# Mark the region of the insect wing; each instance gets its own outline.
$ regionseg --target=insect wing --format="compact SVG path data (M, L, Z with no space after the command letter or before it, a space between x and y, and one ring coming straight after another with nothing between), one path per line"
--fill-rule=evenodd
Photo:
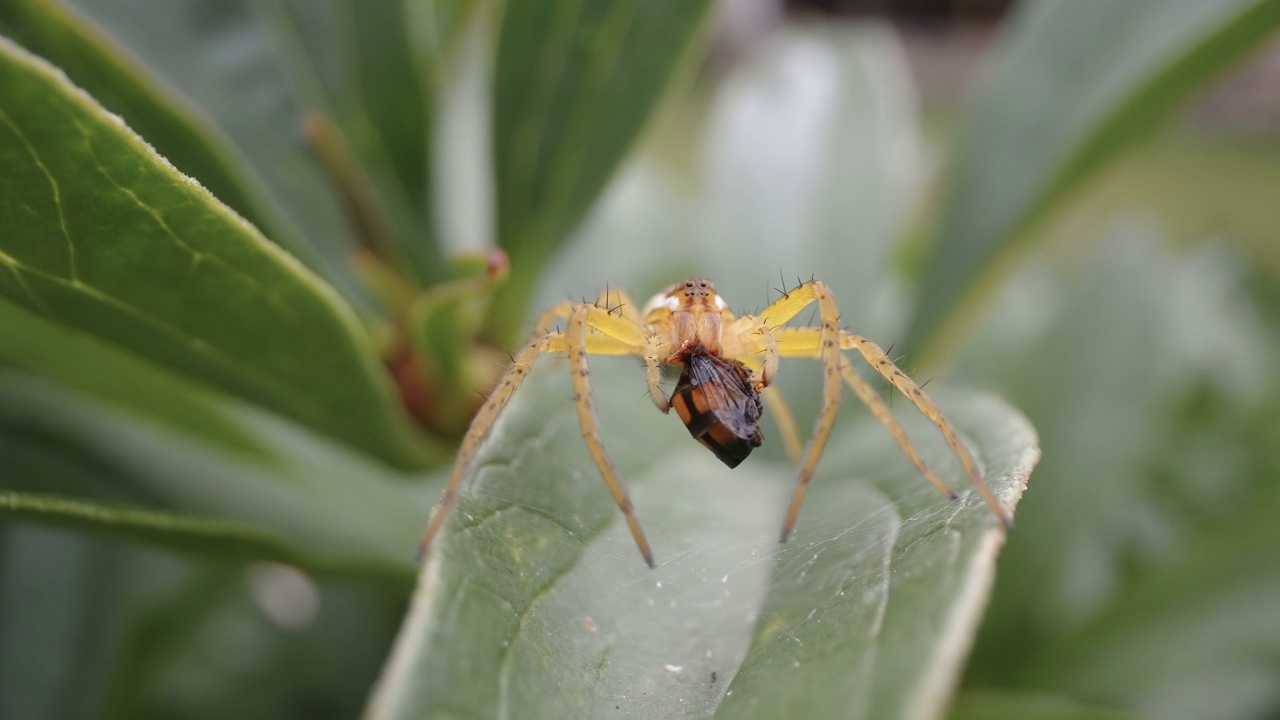
M718 423L739 439L748 440L760 434L759 421L761 414L761 406L758 394L736 365L717 357L708 355L693 355L688 361L691 386L704 394L709 412L714 415Z
M681 378L672 399L672 404L694 438L708 448L729 467L736 467L763 441L758 422L761 410L758 394L751 382L749 372L740 364L703 353L694 353L686 358Z

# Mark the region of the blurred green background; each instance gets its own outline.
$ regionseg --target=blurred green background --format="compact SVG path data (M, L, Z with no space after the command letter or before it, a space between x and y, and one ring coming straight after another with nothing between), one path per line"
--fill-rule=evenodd
M798 278L823 278L835 289L845 325L884 344L917 379L976 388L1004 398L1036 427L1042 454L998 560L987 610L940 633L973 650L943 681L948 700L919 716L966 718L1280 718L1280 118L1280 2L687 2L514 3L454 1L112 4L0 0L2 158L13 169L46 151L67 165L0 180L0 718L155 717L320 718L394 714L368 702L403 617L428 614L409 606L416 571L411 552L469 411L539 309L562 298L592 298L608 284L644 297L684 274L707 274L740 313L757 309ZM43 57L257 229L247 229L156 163L34 55ZM660 417L628 389L602 401L607 424L661 444ZM787 370L780 383L802 419L816 412L818 374ZM101 310L79 282L115 287L132 305ZM750 717L717 689L696 716ZM587 553L615 579L636 558L594 549ZM650 469L646 448L612 445L623 466ZM907 717L924 692L905 684L894 716ZM47 173L66 202L50 209L37 191ZM566 390L553 384L529 407L562 407ZM829 717L877 717L878 703L830 710ZM601 371L601 388L633 379L629 369ZM132 230L139 207L165 230ZM510 266L496 271L485 252L503 248ZM794 681L820 693L827 674ZM155 195L120 194L126 178ZM161 253L172 235L191 255ZM663 694L638 681L618 692ZM205 324L173 308L200 306ZM151 267L176 283L151 283Z

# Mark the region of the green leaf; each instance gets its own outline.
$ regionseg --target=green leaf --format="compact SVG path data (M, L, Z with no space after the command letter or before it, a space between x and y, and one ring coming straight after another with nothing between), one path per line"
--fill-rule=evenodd
M1215 242L1193 251L1169 250L1152 228L1127 215L1110 221L1093 252L1066 268L1055 255L1033 266L1011 288L965 358L966 376L1002 386L1042 433L1045 460L1037 470L1036 488L1020 506L1017 532L1000 559L999 582L967 673L973 684L1040 690L1158 718L1265 717L1276 708L1274 659L1280 652L1275 598L1280 589L1280 533L1274 519L1280 511L1275 438L1280 427L1280 336L1273 321L1260 317L1257 289L1274 287L1250 260L1232 255L1230 245ZM1106 352L1082 351L1082 342Z
M86 331L294 419L400 465L419 463L422 456L379 364L350 309L330 289L162 158L48 65L5 40L0 40L0 164L7 169L0 179L0 223L8 229L0 241L0 294L53 320Z
M950 720L1140 720L1144 717L1123 711L1084 705L1067 698L1050 694L1021 691L980 691L962 693L949 716Z
M138 58L150 82L164 85L185 98L235 146L237 156L254 179L254 191L262 205L275 207L268 236L322 274L348 297L359 301L362 292L349 269L353 245L351 229L331 178L326 176L298 131L304 109L329 110L333 105L297 37L297 29L283 20L289 17L279 3L203 3L196 0L176 0L155 6L76 0L73 6L120 45L128 56ZM348 49L348 44L334 44L330 50ZM350 58L331 62L339 67ZM139 133L150 141L149 131ZM50 60L63 63L62 55ZM94 95L98 88L85 86Z
M317 6L309 1L268 4L246 18L246 24L265 34L278 55L289 86L307 112L318 112L333 119L341 129L342 139L333 142L349 149L347 162L326 161L326 180L336 187L356 233L388 236L363 242L376 248L389 244L395 255L409 258L409 273L428 285L446 278L446 270L430 219L433 203L429 191L430 144L433 116L433 85L420 76L408 43L406 7L400 1L372 4L350 0ZM333 149L316 148L322 159Z
M905 348L912 356L931 344L948 345L945 333L958 331L957 319L975 316L974 306L1015 251L1029 243L1033 226L1063 205L1064 198L1105 163L1167 119L1191 93L1269 36L1280 23L1280 0L1224 0L1219 2L1143 0L1119 3L1083 3L1059 0L1028 4L1007 30L996 62L992 64L967 115L949 175L945 204L929 244L930 254L921 284L921 293Z
M1262 717L1276 708L1275 655L1280 646L1280 627L1275 600L1280 593L1280 530L1274 520L1280 509L1280 492L1272 490L1267 497L1257 498L1253 509L1201 530L1175 568L1143 578L1091 622L1057 638L1028 671L1028 684L1041 687L1055 686L1075 696L1136 708L1155 717Z
M0 503L0 519L25 518L224 556L273 558L324 569L400 576L412 570L412 551L425 520L426 497L380 463L354 454L283 419L150 364L88 334L63 328L0 300L0 326L15 333L0 333L0 460L5 488L15 493Z
M126 620L119 612L127 587L121 573L122 553L117 548L39 529L0 525L0 622L0 631L5 639L0 649L0 716L11 718L65 718L75 720L101 717L101 703L108 694L115 638L122 632Z
M639 135L673 77L689 57L712 4L704 0L625 0L621 2L507 3L501 17L492 90L492 129L497 240L512 258L512 281L500 292L488 322L489 335L503 345L513 342L542 267L580 222Z
M0 4L0 25L29 50L51 60L111 111L122 116L135 130L184 173L199 179L214 195L269 234L279 239L284 230L271 204L262 202L260 189L231 146L209 121L177 94L160 84L148 71L85 19L58 2L33 2L29 0L12 0ZM296 243L289 245L296 253L307 251Z
M296 564L306 564L287 541L262 528L244 523L167 513L114 504L49 495L0 491L0 515L9 520L22 520L107 534L118 534L129 540L154 544L168 549L211 554L232 558L269 559Z
M5 485L13 491L0 505L0 520L22 519L69 527L223 557L277 559L316 569L400 578L412 569L413 549L424 522L426 503L400 479L274 418L241 407L238 420L278 452L269 463L221 452L217 448L33 376L9 371L0 374L0 455L6 468Z
M790 544L779 546L776 538L792 487L793 467L756 460L730 472L688 438L684 428L637 398L644 381L629 367L599 361L593 368L604 433L657 555L657 570L646 568L579 435L563 362L539 368L503 416L468 479L463 498L425 563L412 609L368 710L368 718L493 717L518 709L522 717L689 716L936 718L944 706L981 612L1003 531L974 493L952 504L915 473L883 428L864 418L832 439ZM1017 500L1038 454L1033 431L1013 409L982 395L946 395L942 401L984 462L993 489L1009 504ZM959 488L964 484L954 463L920 418L903 418L930 462Z
M305 708L323 707L335 717L356 717L393 632L397 599L384 583L353 583L351 578L306 577L296 570L273 563L195 562L187 556L18 524L0 524L0 633L0 712L7 718L124 719L165 716L202 720L228 717L261 718L308 714Z

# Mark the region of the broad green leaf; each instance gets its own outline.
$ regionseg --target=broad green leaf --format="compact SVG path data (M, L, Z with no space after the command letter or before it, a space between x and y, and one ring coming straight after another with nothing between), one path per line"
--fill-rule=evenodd
M1273 658L1280 649L1275 598L1280 575L1275 440L1280 423L1280 385L1275 324L1260 317L1256 289L1272 286L1221 242L1189 252L1166 249L1153 229L1126 216L1103 224L1103 242L1069 269L1056 262L1037 264L1012 286L966 357L966 374L1003 388L1032 418L1043 437L1045 460L1037 471L1036 490L1021 504L1015 541L1002 553L997 589L967 674L975 684L1043 690L1161 718L1264 717L1276 707Z
M1064 697L1050 694L1025 691L980 691L962 693L949 716L950 720L1142 720L1146 717L1122 711L1085 705Z
M409 616L366 714L370 718L494 717L517 712L523 717L778 717L781 710L796 717L937 718L946 703L982 608L1003 532L975 494L950 504L912 469L883 429L864 418L834 439L813 483L793 541L781 547L776 540L795 470L788 465L750 461L731 472L691 441L676 419L656 414L638 394L644 383L632 368L600 361L593 367L606 445L612 450L658 558L657 570L646 568L579 435L564 364L548 362L523 387L470 472L463 499L425 562ZM942 401L981 457L994 490L1009 504L1017 500L1038 454L1033 430L1014 411L992 398L947 394ZM964 487L944 448L917 418L904 418L931 463L960 488Z
M930 253L906 350L918 354L928 343L946 343L945 331L955 332L962 318L974 315L976 303L1016 250L1030 242L1032 225L1063 205L1063 199L1102 165L1167 119L1185 98L1280 27L1280 0L1136 0L1118 3L1084 3L1054 0L1029 4L1012 21L966 117L947 181L945 205L928 245Z
M500 294L488 321L489 335L502 344L510 344L517 334L541 268L584 217L638 137L672 79L692 55L712 3L702 0L624 0L620 2L506 3L497 36L492 93L492 129L497 241L511 256L513 272L510 284Z
M185 174L195 177L213 194L290 250L303 256L312 248L287 235L288 227L274 214L276 208L262 200L263 191L232 146L207 119L175 92L166 87L144 67L85 18L57 1L8 0L0 4L0 26L17 42L54 63L109 110L124 117L127 123Z
M86 333L66 328L6 300L0 300L0 364L6 369L20 369L54 379L84 394L130 411L175 431L188 435L228 453L268 461L273 457L271 450L251 433L207 391L193 390L191 382L162 371L135 356Z
M22 519L77 528L226 557L280 559L308 567L354 573L396 576L411 570L413 548L425 518L426 497L408 490L400 479L269 417L244 413L248 428L282 450L271 464L226 454L191 438L167 430L33 376L9 372L0 375L0 457L5 461L5 485L16 493L0 504L0 520Z
M0 711L4 717L115 720L168 716L199 720L305 715L320 706L337 718L357 715L394 628L395 600L385 583L357 583L348 578L307 577L276 563L194 562L190 556L18 524L0 524L0 634Z
M153 544L168 549L210 554L229 558L268 559L297 564L309 564L286 539L258 526L245 523L162 512L105 502L33 493L0 491L0 517L7 521L24 520L45 525L63 527L108 535L118 535L128 540Z
M121 549L37 528L0 524L0 637L0 716L7 718L61 718L77 720L102 717L101 708L108 692L117 639L127 623L120 611L126 589Z
M350 157L341 162L326 161L326 180L336 185L356 234L365 245L392 248L383 255L407 259L406 273L430 284L446 278L446 271L430 220L429 169L434 87L420 76L408 43L406 10L402 2L364 3L348 0L317 5L308 1L262 5L245 20L272 41L281 69L306 110L330 116L342 137L323 142L318 154L323 158L339 144Z
M0 519L24 518L226 556L275 558L311 567L393 575L411 571L412 553L430 501L380 463L364 458L276 416L150 364L88 334L63 328L0 300L0 326L27 342L0 333L0 467L4 467L3 485L12 495L0 491Z
M328 287L167 162L48 65L9 42L0 39L0 162L7 170L0 179L0 223L8 229L0 241L0 294L62 324L85 331L290 417L397 464L412 465L422 457L382 371L350 309Z
M278 3L231 2L211 4L193 0L175 0L151 6L72 0L74 7L100 27L144 65L149 75L186 98L228 138L255 179L259 201L277 208L269 237L318 271L348 297L361 301L363 291L349 270L353 244L352 231L332 179L327 176L301 134L299 125L305 109L331 112L334 105L298 38L298 29L287 22L288 12ZM355 67L349 56L331 63L339 67ZM329 48L335 52L351 47L345 44Z

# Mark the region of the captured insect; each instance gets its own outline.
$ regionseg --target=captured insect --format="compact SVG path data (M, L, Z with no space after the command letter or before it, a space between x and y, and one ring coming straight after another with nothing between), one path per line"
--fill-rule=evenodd
M804 496L832 428L841 396L842 381L889 431L916 469L952 500L958 496L926 463L874 388L856 370L844 350L857 350L869 365L912 402L939 430L970 480L1005 528L1011 525L1010 517L985 483L975 461L935 402L872 341L839 328L839 312L829 287L821 281L804 282L755 315L734 316L709 280L689 277L657 294L638 313L626 294L612 288L595 303L562 302L545 311L536 324L534 337L518 352L466 432L447 485L420 543L420 553L425 552L456 502L461 481L499 415L542 354L566 353L570 364L576 409L583 438L621 512L647 565L655 566L652 551L614 464L600 440L588 365L588 355L636 355L644 360L649 395L664 414L673 408L693 436L730 467L737 467L761 441L762 397L775 414L790 456L800 459L796 485L780 536L785 543L793 531ZM810 440L802 452L789 409L772 385L782 356L819 359L823 373L822 401ZM670 398L660 386L663 364L678 366L682 374ZM798 314L816 302L821 325L817 327L787 326ZM564 331L550 329L560 319L567 320Z

